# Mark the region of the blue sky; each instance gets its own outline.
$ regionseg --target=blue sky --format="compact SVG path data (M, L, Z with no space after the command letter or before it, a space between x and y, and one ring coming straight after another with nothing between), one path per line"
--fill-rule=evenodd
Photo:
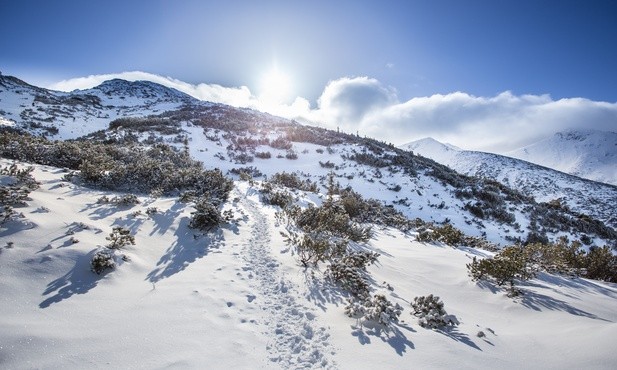
M137 71L168 77L195 86L205 84L225 87L235 94L244 87L253 103L237 104L261 108L255 101L264 93L264 76L278 69L286 78L285 94L277 97L279 103L293 106L295 97L300 97L295 109L269 109L275 113L301 117L303 109L308 120L327 120L330 125L341 125L351 130L360 129L370 134L391 127L376 127L375 111L387 108L391 112L377 119L385 122L412 101L439 96L456 100L458 92L476 102L505 100L505 91L516 101L531 96L552 103L579 97L590 105L601 102L611 103L603 112L592 111L592 117L603 121L588 128L617 129L617 114L612 110L617 102L617 2L608 0L582 1L501 0L365 1L156 1L61 1L0 0L0 51L0 71L38 85L58 87L57 83L79 77ZM408 121L429 117L416 111L397 115L392 131L414 131ZM438 135L428 130L416 130L415 134L428 134L452 141L457 135ZM581 124L549 125L544 129L578 128ZM499 144L485 141L478 148L494 147ZM452 129L452 123L439 121L445 129ZM451 121L457 117L449 110L445 117ZM427 127L436 122L425 122L416 127ZM323 109L326 104L332 109L329 115Z

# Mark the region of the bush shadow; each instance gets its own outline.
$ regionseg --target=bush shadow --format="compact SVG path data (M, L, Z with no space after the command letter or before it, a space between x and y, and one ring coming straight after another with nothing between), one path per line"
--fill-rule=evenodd
M408 339L403 330L410 332L416 332L411 327L401 323L393 323L389 326L386 326L371 322L366 322L358 326L351 325L352 330L351 335L357 338L360 344L365 345L373 343L371 338L378 339L391 346L398 355L402 356L406 353L408 349L415 349L415 345Z
M217 228L208 234L201 236L188 226L190 222L189 217L183 217L180 221L177 229L175 232L175 241L167 250L157 263L157 267L148 274L146 280L155 283L163 279L168 278L182 271L195 261L204 257L214 249L220 248L224 241L224 236L223 229Z
M155 226L150 234L150 237L156 233L160 234L164 234L169 230L173 223L178 217L185 207L184 203L177 201L168 209L164 212L158 212L150 215L151 220L154 222Z
M93 289L104 274L100 275L94 274L88 267L93 256L97 250L96 248L87 254L78 257L74 266L69 272L49 283L42 295L45 296L51 295L39 304L39 308L46 308L55 303L58 303L73 296L75 294L84 294Z
M482 349L475 344L467 334L461 332L455 327L443 327L445 328L436 329L435 332L442 334L452 339L457 342L459 342L477 350L482 351ZM486 342L492 345L493 344L487 341Z

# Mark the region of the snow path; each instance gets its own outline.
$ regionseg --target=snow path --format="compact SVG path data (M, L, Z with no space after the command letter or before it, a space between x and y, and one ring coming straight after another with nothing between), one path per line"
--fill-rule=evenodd
M264 323L267 328L265 334L270 338L267 349L270 361L277 364L286 369L335 368L334 362L328 359L328 355L336 355L330 341L330 335L325 327L318 326L312 309L300 303L301 298L294 285L284 275L279 266L279 262L271 255L270 248L271 244L270 227L267 217L261 212L256 204L245 196L240 196L240 206L245 209L251 219L252 228L249 240L242 248L242 257L245 263L243 269L250 280L252 287L260 296L250 297L255 300L264 312L266 318Z

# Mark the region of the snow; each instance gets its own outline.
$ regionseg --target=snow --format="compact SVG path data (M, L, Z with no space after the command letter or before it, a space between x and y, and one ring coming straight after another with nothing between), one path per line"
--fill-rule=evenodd
M449 167L462 174L493 179L533 197L539 202L546 202L560 198L572 210L590 215L614 227L617 226L614 214L613 204L617 203L617 187L610 185L591 181L517 159L489 153L462 150L439 142L429 138L403 145L401 148L429 158ZM524 226L528 222L522 217L517 217L517 222ZM564 148L564 152L569 151Z
M517 158L591 180L617 185L617 132L607 132L591 130L568 130L570 131L558 132L550 137L525 147L514 150L505 154L511 157Z
M33 175L42 184L25 207L17 208L26 218L0 226L0 364L6 369L52 368L249 368L272 369L307 368L360 369L455 368L459 369L580 368L613 369L617 361L613 338L617 337L617 285L597 281L546 274L520 285L526 294L514 300L489 285L477 285L468 278L465 265L476 255L485 255L489 252L416 242L414 235L387 228L378 230L366 248L381 253L378 264L369 267L374 292L381 292L404 308L400 323L389 329L370 324L361 326L343 313L344 293L324 282L321 269L303 269L281 237L274 207L261 205L257 191L247 183L239 181L224 208L233 210L237 221L204 235L187 227L192 207L173 198L139 197L141 203L132 207L96 203L99 197L117 195L62 182L62 169L36 165ZM135 236L136 244L119 251L131 259L100 277L89 270L89 259L115 226L128 227ZM433 293L443 300L446 311L461 321L458 327L445 331L423 329L409 312L414 297ZM151 216L144 214L148 207L157 207L159 212Z

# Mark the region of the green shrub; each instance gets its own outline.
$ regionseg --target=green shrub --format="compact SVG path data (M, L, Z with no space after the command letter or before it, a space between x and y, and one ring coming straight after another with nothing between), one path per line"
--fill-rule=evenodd
M332 260L330 264L326 269L325 276L333 282L349 292L354 296L359 297L366 297L369 293L369 284L365 278L366 272L366 267L376 262L379 254L372 252L357 252L346 254Z
M365 321L371 321L386 326L392 325L394 323L398 322L403 309L398 303L394 304L381 294L375 294L374 296L354 297L350 298L346 307L345 308L345 313L350 317L358 319L360 322Z
M617 258L608 246L600 247L591 248L583 260L584 267L586 271L585 277L592 279L601 280L617 283Z
M319 207L309 207L298 213L295 219L297 226L306 231L321 233L325 233L332 236L344 238L357 242L366 242L371 238L372 232L371 227L364 227L352 221L342 206L334 203L326 203Z
M97 274L101 274L103 272L108 269L114 269L116 265L114 258L114 251L106 248L98 251L94 254L91 263L91 270Z
M112 249L120 249L128 245L135 245L135 238L130 234L130 230L122 227L114 227L112 233L105 239L109 241L107 248Z
M426 296L415 297L411 305L413 309L413 313L412 314L418 317L420 326L427 328L433 329L448 326L455 326L459 324L459 322L454 315L448 315L444 308L444 304L439 297L430 294Z
M445 224L444 226L433 226L432 229L426 229L420 232L417 238L418 241L425 242L431 242L436 241L441 242L445 244L453 246L457 246L464 242L465 235L458 229L449 224Z
M229 222L233 219L233 214L231 210L229 211L221 212L218 206L213 203L208 197L200 197L194 206L195 211L191 213L191 219L189 225L190 228L197 229L204 231L209 231L217 227L221 224Z
M514 279L527 280L534 277L536 272L533 267L531 260L522 246L509 246L504 248L492 258L488 258L479 260L475 257L471 263L466 265L469 273L473 281L484 280L490 280L501 286L509 282L511 289L514 285Z
M322 234L316 233L307 233L300 235L294 232L289 232L289 234L283 234L284 237L287 243L295 247L296 256L303 266L315 265L320 262L327 261L343 254L347 248L347 242L344 240L334 240Z

